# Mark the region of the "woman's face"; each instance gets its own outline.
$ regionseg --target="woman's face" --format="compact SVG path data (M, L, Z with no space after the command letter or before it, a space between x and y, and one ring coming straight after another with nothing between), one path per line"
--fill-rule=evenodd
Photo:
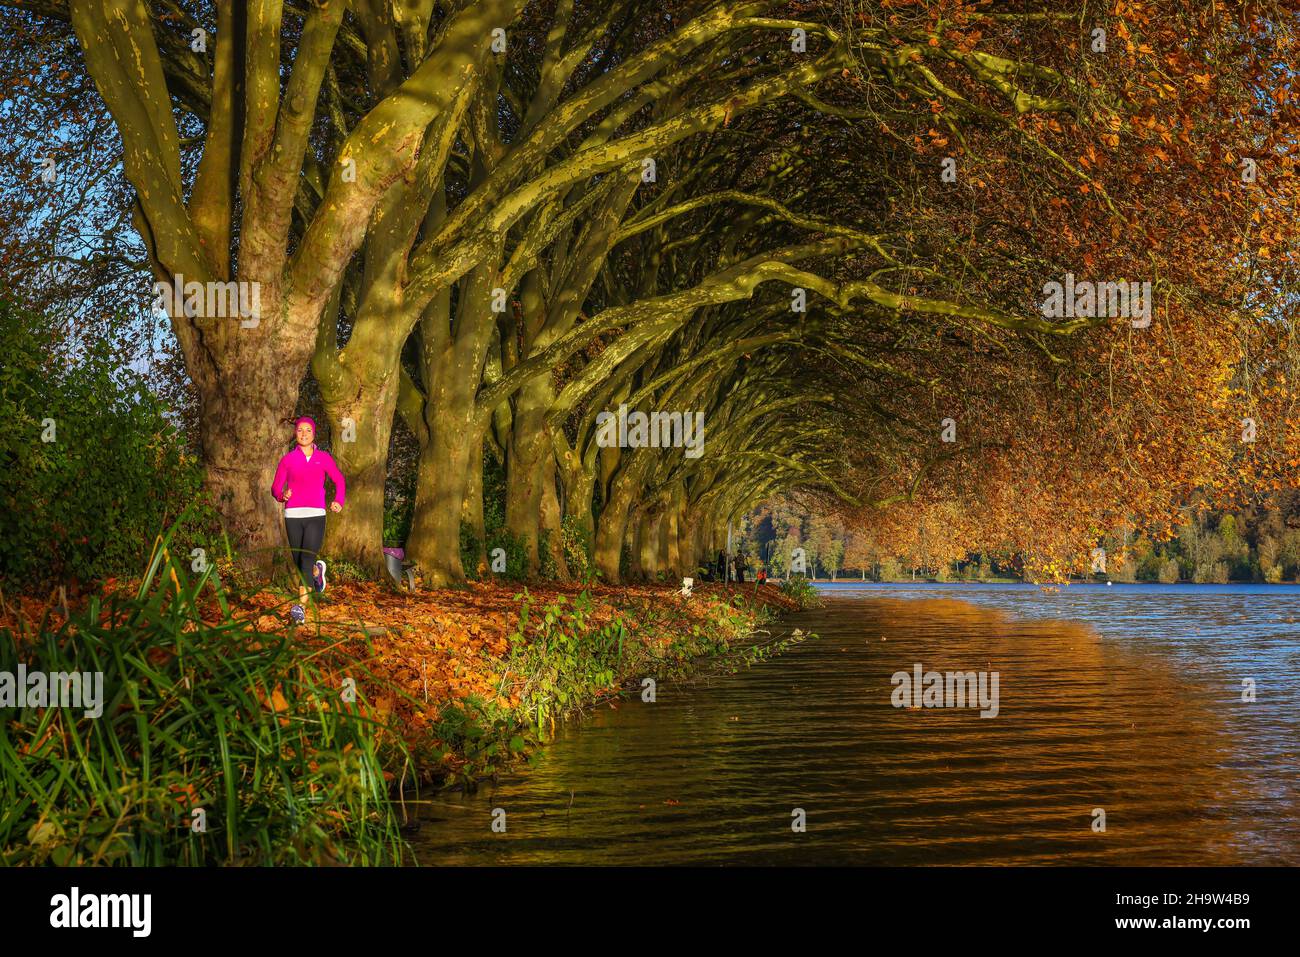
M305 447L311 445L314 440L314 429L311 424L304 422L297 425L296 430L296 436L297 442L300 446Z

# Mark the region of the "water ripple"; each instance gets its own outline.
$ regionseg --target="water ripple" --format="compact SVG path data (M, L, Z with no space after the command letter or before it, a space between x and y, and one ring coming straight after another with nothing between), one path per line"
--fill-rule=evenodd
M794 617L790 623L820 636L742 674L691 687L659 686L657 703L624 702L560 733L534 767L468 794L437 795L414 842L421 864L1300 864L1300 673L1300 589L1269 587L1072 586L1050 595L1029 586L844 586L828 590L827 607ZM918 663L927 671L999 672L999 714L991 719L965 708L894 708L891 676ZM493 808L506 811L506 833L491 832ZM1257 701L1242 702L1243 678L1254 679ZM806 832L791 830L795 808L806 816ZM1105 810L1106 831L1093 831L1095 808Z

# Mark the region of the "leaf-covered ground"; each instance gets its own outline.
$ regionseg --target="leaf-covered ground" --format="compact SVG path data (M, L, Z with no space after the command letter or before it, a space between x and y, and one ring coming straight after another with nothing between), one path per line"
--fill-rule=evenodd
M512 635L516 645L535 641L550 609L556 613L541 664L565 694L562 712L578 710L618 690L643 672L647 661L687 664L689 658L747 649L766 613L794 610L798 604L772 586L703 584L685 598L674 585L586 586L590 610L574 614L583 586L546 582L469 583L462 588L405 594L368 582L333 583L325 598L309 609L307 622L290 632L304 654L338 677L340 687L354 678L362 707L389 721L416 760L420 777L435 780L491 770L514 750L518 729L538 721L536 679L511 671ZM288 611L292 601L282 590L268 588L231 602L230 615L261 634L289 633ZM0 609L0 627L14 628L25 618L27 633L56 628L63 618L62 599L56 594L44 599L29 596L7 597ZM590 662L580 661L581 646L604 629L620 627L622 638L617 663L591 677ZM203 619L214 624L224 616L215 597L200 599ZM567 650L550 650L556 634L573 636ZM136 584L108 581L104 593L120 588L134 595ZM448 709L470 716L448 728ZM527 628L519 628L525 596L530 609ZM535 673L540 660L535 654L528 659ZM557 659L551 672L546 657Z

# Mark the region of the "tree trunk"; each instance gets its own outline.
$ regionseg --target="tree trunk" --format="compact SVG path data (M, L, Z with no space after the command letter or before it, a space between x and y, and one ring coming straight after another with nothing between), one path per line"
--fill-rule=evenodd
M638 524L636 548L633 554L637 556L638 573L647 581L656 581L658 569L658 534L660 522L660 515L643 513Z
M628 552L628 565L627 572L629 581L643 582L647 579L642 559L641 547L643 532L643 523L641 514L634 509L628 518L625 535L625 541Z
M462 527L468 529L473 540L475 553L473 558L476 574L481 578L487 574L485 522L483 504L483 488L484 442L481 440L472 444L469 450L469 463L466 478L466 489L462 504L461 521Z
M554 470L553 442L546 430L545 415L554 399L549 375L542 375L528 382L519 392L516 399L507 465L506 525L511 534L525 543L528 559L527 574L535 576L539 567L540 518L547 470ZM553 475L550 480L553 489Z
M563 543L562 515L556 486L555 457L547 451L541 476L542 494L540 505L539 524L540 531L546 542L546 550L543 554L548 555L557 580L567 580L570 576L564 554Z
M417 480L415 508L406 556L415 562L430 585L436 588L465 580L460 553L460 523L471 457L471 439L467 434L473 417L446 410L436 418L429 444L421 450Z
M360 384L351 376L342 377L347 388L322 392L331 431L331 450L347 482L347 500L342 512L328 518L326 547L331 555L344 558L373 573L381 573L385 566L383 554L384 498L389 449L398 391L396 374L378 376L374 384Z
M594 531L593 502L595 475L594 471L577 470L567 472L564 490L565 504L564 514L575 528L582 528L589 534Z
M241 564L265 576L273 568L278 552L287 556L287 542L283 528L283 507L272 497L271 488L279 458L293 447L287 416L291 415L297 398L296 387L276 396L228 379L221 383L226 395L204 397L202 401L200 436L205 464L205 486L238 553ZM231 401L231 395L240 395L239 401Z
M293 448L292 424L301 380L298 370L306 369L306 349L287 356L255 338L255 330L239 330L248 338L246 343L232 344L219 372L194 377L200 401L200 440L205 466L205 486L238 553L241 565L265 577L278 560L288 560L282 505L274 499L270 490L280 458Z
M670 506L663 516L661 520L659 566L666 572L670 579L675 580L681 577L682 564L680 559L678 529L678 512L675 502L670 502Z
M407 553L431 585L437 587L465 581L460 551L461 520L475 448L480 452L491 416L481 415L475 405L493 325L488 308L493 270L479 266L459 295L456 336L448 336L444 310L427 310L422 320L424 381L426 385L425 417L430 439L420 454L415 510Z
M674 521L675 538L677 553L677 571L682 576L690 576L694 577L697 564L693 546L693 538L688 514L684 500L679 500Z
M589 553L588 557L594 564L594 544L595 532L593 516L593 500L596 475L594 469L584 468L580 462L575 466L563 468L564 516L573 532L580 537ZM575 574L577 569L566 569L569 575Z
M616 584L621 580L619 567L622 548L626 537L629 512L634 500L636 486L621 473L613 482L609 497L601 511L596 532L595 553L596 566L608 584Z

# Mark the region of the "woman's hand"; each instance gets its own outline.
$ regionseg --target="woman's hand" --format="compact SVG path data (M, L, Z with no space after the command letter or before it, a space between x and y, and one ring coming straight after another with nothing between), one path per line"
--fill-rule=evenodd
M283 500L281 501L287 502L291 494L291 489L286 487L284 494Z
M337 513L341 511L342 505L336 501L331 504L330 508L332 512Z

